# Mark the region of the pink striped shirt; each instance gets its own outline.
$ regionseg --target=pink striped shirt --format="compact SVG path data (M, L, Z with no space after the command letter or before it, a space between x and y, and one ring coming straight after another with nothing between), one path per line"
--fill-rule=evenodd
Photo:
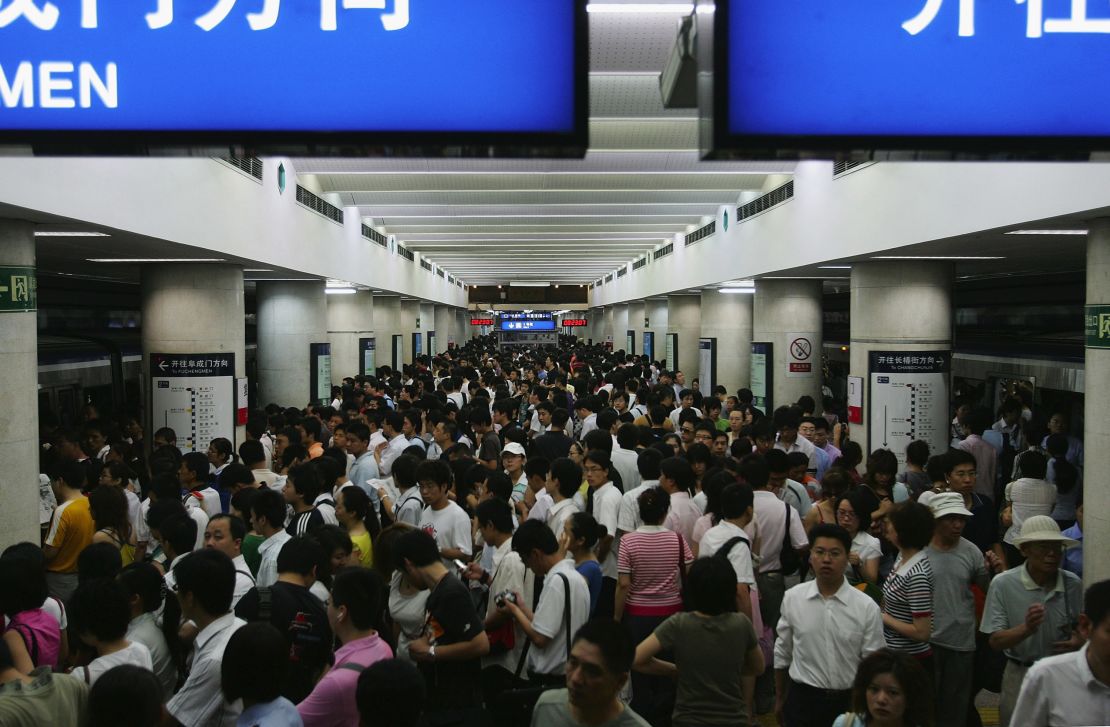
M681 580L679 572L679 536L659 526L643 526L633 532L626 534L620 540L618 558L618 573L631 575L631 583L625 603L625 613L637 616L666 616L680 611L682 607ZM693 563L693 555L684 537L681 544L683 564Z

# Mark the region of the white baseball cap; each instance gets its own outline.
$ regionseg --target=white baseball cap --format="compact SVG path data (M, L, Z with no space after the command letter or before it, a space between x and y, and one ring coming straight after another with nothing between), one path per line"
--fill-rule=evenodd
M501 454L510 454L522 456L526 456L526 452L523 446L516 442L510 442L502 449Z
M929 506L933 513L934 517L938 519L942 517L953 515L957 515L965 517L972 517L974 514L965 508L963 494L951 492L936 494L929 502Z

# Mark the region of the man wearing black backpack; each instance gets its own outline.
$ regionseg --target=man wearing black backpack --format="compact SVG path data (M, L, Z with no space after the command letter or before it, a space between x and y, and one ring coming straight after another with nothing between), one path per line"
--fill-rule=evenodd
M235 607L235 615L248 622L262 621L271 623L285 636L290 648L289 655L290 665L281 694L296 705L308 696L330 662L333 638L325 606L309 590L315 581L317 564L325 557L321 546L313 539L305 537L293 537L282 546L277 559L278 580L271 586L257 586L246 593Z
M754 532L761 540L760 561L756 574L756 582L760 597L760 610L763 623L774 630L779 621L781 605L785 591L785 578L800 571L802 556L809 543L798 512L778 497L773 490L770 479L770 470L763 456L752 455L742 460L740 472L742 477L754 491L753 506ZM771 695L772 683L766 673L758 682L756 706L757 715L769 712L773 705Z

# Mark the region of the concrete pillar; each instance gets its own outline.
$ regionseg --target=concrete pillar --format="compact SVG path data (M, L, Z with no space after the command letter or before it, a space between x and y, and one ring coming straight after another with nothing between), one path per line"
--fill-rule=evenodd
M436 345L437 351L430 352L432 355L448 350L448 342L454 338L453 330L454 316L452 311L449 307L441 305L436 305L434 309L434 321L436 336Z
M5 413L0 419L0 471L4 472L0 484L0 549L19 542L39 543L39 501L37 484L40 471L38 442L37 361L37 316L34 303L35 240L31 223L15 220L1 220L0 225L0 266L30 269L26 271L3 271L8 275L28 275L26 290L30 299L25 301L28 310L0 311L0 370L4 371L0 383L0 406ZM1 299L14 302L14 290L8 290ZM3 280L12 289L11 280Z
M401 298L400 328L404 335L404 364L412 363L416 355L413 334L424 332L424 321L420 321L418 327L418 321L421 309L419 300ZM422 341L420 349L422 355L424 346Z
M645 310L645 303L642 301L635 301L628 304L628 328L634 332L635 339L634 344L634 350L626 351L631 355L638 355L642 353L643 349L643 341Z
M773 343L773 379L771 402L773 408L796 403L801 396L808 395L820 403L822 380L823 312L822 307L822 280L757 280L753 306L753 341ZM809 373L789 370L789 350L792 343L802 337L810 343Z
M630 328L629 321L629 312L627 304L618 304L613 307L613 346L614 350L624 350L628 353L627 338L627 332Z
M374 324L377 341L376 363L378 367L385 366L393 366L393 339L394 335L401 335L404 339L404 332L401 325L401 300L399 296L376 296L374 300L374 311L375 317ZM407 355L410 351L411 341L404 342L404 350Z
M422 355L427 356L434 355L435 351L429 349L428 333L436 331L435 325L436 321L434 304L426 302L421 302L419 307L420 315L420 332L422 339ZM443 348L437 331L437 336L435 344L435 349Z
M949 263L877 262L855 263L851 275L851 304L850 373L864 380L863 425L850 425L850 437L861 446L865 454L884 446L882 441L869 442L867 384L869 373L869 355L871 351L913 352L918 351L949 351L952 347L952 310L951 289L955 271ZM935 453L944 453L948 439L947 416L948 397L944 396L944 401L936 403L944 412L945 427L930 444ZM904 446L891 446L887 446L903 461Z
M360 290L353 294L330 294L326 296L328 337L331 345L332 367L332 380L334 385L340 385L343 378L357 376L360 372L361 353L360 338L374 338L374 306L373 295L368 291Z
M668 302L666 298L658 298L656 299L648 299L645 303L645 316L649 324L645 330L653 332L654 348L651 355L652 361L659 361L665 357L666 345L665 339L668 325ZM641 350L644 350L641 342Z
M231 354L235 357L235 378L246 378L244 287L242 268L238 266L217 264L153 264L143 266L141 280L143 382L150 382L150 355L155 353L172 354ZM186 446L184 432L178 432L178 446L185 451L206 451L208 442L195 442L191 450ZM233 438L236 445L245 439L245 427L236 427ZM153 441L153 432L164 423L147 422L149 441Z
M668 311L667 334L678 334L678 346L675 352L677 359L677 369L685 374L685 388L690 388L694 378L698 378L700 368L699 351L701 304L699 294L678 294L668 296ZM657 342L661 357L666 356L666 335L662 340ZM674 361L668 360L667 368L672 371L676 370Z
M614 351L616 348L616 334L614 324L614 306L606 306L602 314L602 331L600 337L602 344L610 342L614 344Z
M709 290L701 294L701 338L717 338L717 376L714 385L723 385L732 395L740 388L747 388L750 382L750 360L752 336L752 294L729 294Z
M1104 315L1110 311L1110 275L1110 219L1100 219L1090 222L1088 238L1086 300L1087 304L1087 343L1085 363L1085 411L1084 424L1085 470L1091 473L1106 472L1110 464L1110 430L1105 427L1105 413L1110 405L1110 348L1110 337L1102 335ZM1084 492L1084 550L1090 554L1105 554L1110 548L1110 488L1091 477ZM1084 580L1087 587L1110 577L1110 560L1089 556L1085 559Z
M458 308L454 310L455 327L454 328L454 341L456 345L461 347L470 340L471 336L469 312L465 309Z
M327 307L324 282L257 282L257 315L259 398L263 406L272 402L285 406L302 407L312 399L310 365L310 344L328 342L327 327Z

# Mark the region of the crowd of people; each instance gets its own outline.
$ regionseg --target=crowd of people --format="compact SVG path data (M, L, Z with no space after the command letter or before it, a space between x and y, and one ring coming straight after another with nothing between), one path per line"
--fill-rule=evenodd
M1019 400L1004 401L997 415L961 403L953 420L951 449L936 452L919 440L898 454L880 448L865 457L828 397L761 412L748 389L706 391L658 362L565 338L558 350L499 349L491 338L479 338L411 366L343 380L329 400L302 408L273 405L250 413L241 445L216 438L204 452L182 452L172 429L156 429L147 444L137 418L89 416L77 432L43 427L40 542L14 544L0 555L0 726L468 726L743 727L770 713L789 727L973 727L982 723L973 701L982 688L999 693L1002 727L1110 724L1110 581L1082 590L1082 446L1058 411L1045 424Z

